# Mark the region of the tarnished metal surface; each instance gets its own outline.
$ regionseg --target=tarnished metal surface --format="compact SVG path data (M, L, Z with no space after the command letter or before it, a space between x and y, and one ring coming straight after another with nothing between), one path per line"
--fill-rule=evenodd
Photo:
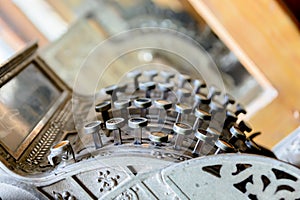
M22 132L24 141L14 143L15 149L3 139L9 130L10 142L14 142L13 138L20 139L20 135L1 119L0 158L0 199L69 199L240 199L299 199L299 169L275 159L274 154L254 142L253 138L257 135L241 116L246 113L244 107L227 93L219 70L200 45L186 35L172 30L157 28L145 28L122 33L102 43L91 53L82 67L76 80L72 91L51 71L47 65L35 52L37 46L33 45L2 67L0 71L1 89L8 87L5 91L1 90L0 100L4 100L7 93L18 94L16 101L18 105L16 109L25 116L20 122L33 120L27 131ZM38 75L30 71L31 76L42 77L42 82L54 88L55 100L50 98L51 91L45 92L28 78L16 87L10 86L13 81L17 82L22 74L32 66L39 71ZM102 77L109 79L105 73L113 68L117 71L123 65L128 65L123 75L111 86L102 85ZM139 61L140 65L129 65L124 61L141 56L151 56L153 63L143 59ZM28 95L33 97L23 103L22 93L17 91L30 91L35 90ZM4 102L0 108L4 110L10 108L10 104ZM96 71L90 69L96 62L99 67ZM93 73L88 78L84 72ZM109 65L115 61L122 61L114 65ZM88 81L89 86L82 84ZM20 124L14 123L20 129Z

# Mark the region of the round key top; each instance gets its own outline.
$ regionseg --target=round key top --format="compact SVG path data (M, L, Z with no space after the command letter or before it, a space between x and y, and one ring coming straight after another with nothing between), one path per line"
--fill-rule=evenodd
M140 98L135 100L134 99L134 103L136 107L141 108L147 108L151 106L152 104L152 103L151 99L147 98Z
M155 106L160 109L158 113L158 124L163 124L165 121L166 116L167 118L166 114L166 111L170 109L173 105L171 101L163 100L164 99L159 99L154 101Z
M109 130L113 130L114 138L114 144L117 145L122 144L121 129L125 124L125 122L124 118L113 118L106 121L106 128Z
M156 144L161 144L159 143L167 142L168 140L168 134L163 132L158 131L156 132L151 132L149 135L149 139Z
M103 101L105 102L98 103L95 107L96 112L101 112L102 118L105 123L109 118L108 110L111 109L111 102L109 101Z
M135 145L139 145L142 144L142 129L148 125L148 120L146 118L140 117L133 117L135 118L130 118L128 121L128 126L133 129L134 129L135 134L135 138L134 143Z
M215 154L226 153L231 153L235 152L235 150L234 146L233 146L225 141L221 139L218 139L215 143L215 145L217 148L214 154L217 155Z
M101 128L101 121L92 121L94 122L90 122L84 125L84 133L87 134L92 134L93 136L95 147L97 149L101 148L103 146L101 136L99 132Z
M191 112L192 108L189 106L185 104L184 104L179 103L175 104L175 110L178 114L177 115L176 122L179 122L181 119L183 114L189 114Z
M207 122L205 127L201 126L205 124L204 123L210 120L211 120L211 114L205 111L200 109L196 109L195 111L195 115L196 119L193 126L193 130L197 130L199 126L200 127L203 129L206 129L208 127L208 123Z
M174 147L176 150L180 150L182 146L183 142L185 136L191 134L192 132L192 128L189 124L181 123L175 123L173 126L173 131L178 134L177 135Z
M154 82L145 82L143 83L139 83L139 86L140 90L145 91L146 93L145 97L148 98L152 97L151 96L151 91L155 89L156 85L156 83Z

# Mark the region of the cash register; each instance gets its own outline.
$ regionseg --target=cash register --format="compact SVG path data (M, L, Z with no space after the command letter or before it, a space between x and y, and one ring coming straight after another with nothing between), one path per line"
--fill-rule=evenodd
M37 43L30 44L0 67L0 104L1 108L0 131L0 199L183 199L300 199L300 167L282 160L270 150L254 141L261 133L253 128L243 116L247 115L247 109L225 89L222 75L206 51L194 40L186 35L167 28L157 27L155 28L140 28L123 32L102 42L90 51L71 82L64 81L57 67L51 67L45 59L40 56ZM132 62L140 58L145 62ZM61 70L67 72L67 66ZM112 80L114 75L118 80Z
M266 198L291 199L299 199L299 168L277 159L271 151L256 143L253 138L260 133L252 132L252 128L245 120L239 120L239 115L247 112L233 97L219 89L214 85L208 85L203 77L195 77L191 74L181 73L177 70L166 67L139 67L129 71L125 76L128 81L105 87L91 96L74 92L55 74L37 53L37 44L33 43L1 67L1 84L0 97L2 109L0 155L1 160L0 195L1 199L132 199L193 199L200 196L210 199L214 198L262 199Z

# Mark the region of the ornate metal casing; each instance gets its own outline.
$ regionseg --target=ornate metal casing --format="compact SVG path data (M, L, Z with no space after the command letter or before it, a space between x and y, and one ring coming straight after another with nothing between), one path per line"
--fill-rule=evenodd
M53 72L36 53L37 45L33 44L0 68L0 91L1 119L0 158L1 162L0 199L171 199L241 199L245 198L256 199L278 198L299 199L300 169L275 159L266 157L260 146L254 143L250 137L241 137L245 124L237 121L239 112L242 112L237 103L234 111L228 112L227 103L215 97L222 94L215 88L207 87L201 98L192 112L198 83L193 85L195 77L190 78L177 72L172 78L172 88L169 92L162 91L156 86L164 77L165 72L150 73L162 77L152 78L151 89L143 88L132 79L126 84L103 88L106 93L99 98L84 96L71 91ZM91 122L90 111L96 113L96 121ZM175 95L178 90L185 91L186 96L182 93ZM251 148L246 145L246 141L251 142ZM83 122L75 125L74 120ZM250 153L262 155L249 155L244 152ZM214 155L222 152L226 155ZM230 132L234 126L234 134ZM184 80L178 81L181 76ZM90 104L91 97L94 102Z

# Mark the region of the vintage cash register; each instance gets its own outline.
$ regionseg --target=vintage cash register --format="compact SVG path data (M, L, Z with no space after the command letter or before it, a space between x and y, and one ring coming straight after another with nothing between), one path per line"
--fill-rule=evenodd
M239 119L239 115L247 111L231 95L224 92L203 77L191 74L184 73L166 66L152 67L146 66L132 68L124 76L126 80L103 88L92 96L77 93L80 89L80 81L87 80L80 77L74 91L66 86L38 55L36 44L32 44L1 67L1 87L0 91L1 111L1 154L0 199L196 199L200 197L206 199L299 199L300 169L277 159L275 155L255 142L253 138L258 134L247 122ZM108 43L119 41L123 36L111 39ZM212 63L201 62L204 68ZM102 47L92 55L99 55ZM142 37L148 37L145 31Z
M180 21L165 20L165 16L172 15L169 11L155 9L157 21L135 8L130 11L124 9L123 12L129 14L128 24L119 19L113 28L103 15L112 16L109 9L94 11L110 7L99 1L101 5L93 7L93 12L88 17L93 18L106 29L109 35L127 28L143 28L129 31L115 36L95 47L99 43L98 38L85 23L74 24L71 33L67 33L69 42L76 41L76 37L80 36L82 42L93 47L84 52L88 56L83 64L74 70L71 65L78 63L78 55L71 55L77 50L65 52L69 43L64 46L53 44L57 50L49 56L62 62L58 65L42 53L47 60L40 58L37 44L32 44L0 67L0 103L1 107L0 134L0 199L173 199L300 199L300 171L298 167L279 159L269 150L254 141L260 133L249 125L243 117L247 112L242 103L230 95L223 84L224 76L220 74L214 63L201 46L197 45L196 40L211 53L218 50L205 39L216 41L214 37L203 34L204 40L199 39L197 33L191 40L189 33L196 33L194 23L189 24L184 34L169 29L173 27L181 27ZM75 37L77 27L84 27L85 33ZM112 0L105 3L114 5L113 11L121 7ZM154 24L158 28L146 28ZM143 62L134 62L142 57ZM144 16L137 19L136 15ZM214 62L219 58L215 55ZM213 44L218 47L219 42Z

